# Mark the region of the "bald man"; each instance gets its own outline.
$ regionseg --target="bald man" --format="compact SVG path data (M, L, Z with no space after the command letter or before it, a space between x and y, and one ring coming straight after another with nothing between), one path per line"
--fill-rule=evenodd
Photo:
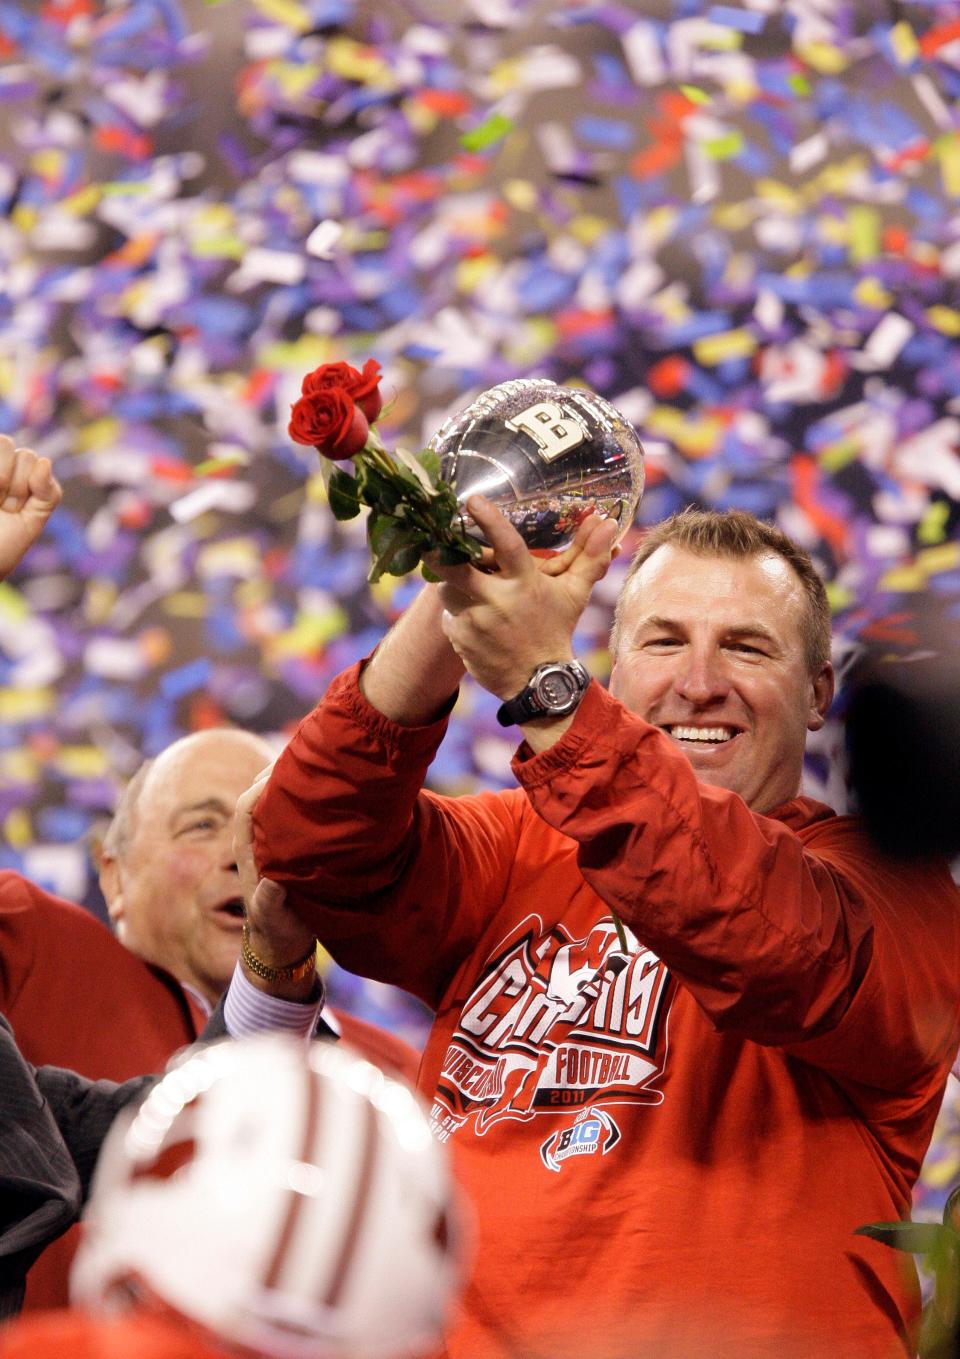
M102 845L100 883L116 935L122 944L137 956L173 975L207 1012L213 1008L228 985L239 955L244 906L232 842L234 810L239 796L272 761L274 753L264 739L235 729L212 729L181 738L140 769L126 788Z

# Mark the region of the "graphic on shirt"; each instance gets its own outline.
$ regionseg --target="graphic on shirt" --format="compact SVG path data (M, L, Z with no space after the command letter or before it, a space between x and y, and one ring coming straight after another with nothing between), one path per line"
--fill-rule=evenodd
M620 1130L612 1116L601 1110L590 1107L578 1114L572 1126L555 1131L545 1140L540 1149L541 1158L547 1169L559 1173L563 1162L572 1156L606 1154L620 1141Z
M629 958L619 952L612 919L597 920L585 937L573 938L562 924L548 930L536 916L526 918L493 954L465 1004L443 1060L433 1111L434 1131L443 1141L471 1118L479 1136L502 1118L527 1120L540 1114L620 1103L658 1104L664 1096L658 1086L666 1054L666 1021L675 987L665 964L627 931Z

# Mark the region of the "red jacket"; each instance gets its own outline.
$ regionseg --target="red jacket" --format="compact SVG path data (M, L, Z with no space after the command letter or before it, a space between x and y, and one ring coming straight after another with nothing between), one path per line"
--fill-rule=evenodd
M438 1013L420 1071L439 1135L450 1142L477 1213L475 1276L449 1343L451 1359L632 1359L645 1354L750 1359L858 1359L910 1352L898 1334L916 1313L916 1281L907 1258L852 1233L859 1224L904 1215L960 1035L960 897L943 866L908 868L880 862L852 820L802 797L762 817L729 792L702 786L670 740L592 685L565 737L538 758L523 747L513 766L524 790L447 800L419 790L445 726L396 727L365 702L351 673L337 681L282 754L254 816L258 862L344 966L414 991ZM618 958L611 906L632 933L629 959Z

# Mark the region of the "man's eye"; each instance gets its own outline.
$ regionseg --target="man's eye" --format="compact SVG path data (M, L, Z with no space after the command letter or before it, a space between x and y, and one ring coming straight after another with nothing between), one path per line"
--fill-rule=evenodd
M185 834L196 831L206 831L215 829L217 824L213 818L209 817L205 817L186 823L181 829L179 834Z
M680 639L674 637L664 636L649 639L645 644L647 648L656 648L660 649L677 646L681 644Z
M760 655L764 654L759 648L743 642L731 642L728 647L732 650L747 654Z

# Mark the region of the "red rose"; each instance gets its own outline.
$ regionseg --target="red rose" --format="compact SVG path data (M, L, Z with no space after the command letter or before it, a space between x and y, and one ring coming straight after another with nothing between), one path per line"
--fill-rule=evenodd
M369 423L363 412L343 390L332 387L303 394L291 408L291 417L288 429L291 438L297 443L316 448L319 453L334 460L350 459L364 447L369 433Z
M383 403L379 388L381 372L379 362L370 358L364 365L362 372L344 362L320 365L303 379L301 390L305 396L328 390L340 390L350 397L361 410L369 423L373 423L379 416Z

